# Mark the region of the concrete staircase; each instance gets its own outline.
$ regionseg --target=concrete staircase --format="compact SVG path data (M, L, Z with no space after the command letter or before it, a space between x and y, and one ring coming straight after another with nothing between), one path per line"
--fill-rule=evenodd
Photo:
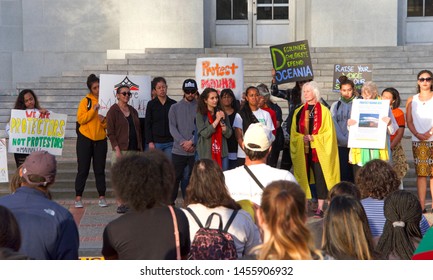
M59 157L59 172L55 190L73 196L73 185L76 169L75 146L75 126L76 112L79 101L87 93L86 78L90 73L101 74L114 74L164 76L167 80L169 88L168 94L176 100L180 100L182 96L181 86L184 79L195 77L195 65L197 57L242 57L244 62L244 87L261 83L270 84L272 64L269 49L265 48L250 49L244 48L223 48L219 49L146 49L144 53L128 54L122 59L108 59L101 65L85 65L82 71L64 72L61 77L42 77L38 83L22 83L17 86L17 92L24 88L31 88L36 92L43 107L56 112L68 114L68 121L66 135L66 145L63 152L63 156ZM398 89L401 95L404 105L407 98L416 93L416 74L423 69L430 69L433 64L433 49L429 46L402 46L396 47L325 48L310 48L315 79L321 88L323 98L330 103L338 99L339 95L332 91L334 64L371 64L373 68L373 79L377 84L380 91L386 87L394 87ZM11 109L14 105L16 95L10 96L2 95L0 105L0 127L4 128L9 119ZM283 110L283 114L287 115L287 101L275 98ZM15 169L11 153L8 157L10 177ZM92 171L89 180L90 184L86 187L86 191L95 191ZM7 192L7 184L0 184L0 194ZM414 186L414 181L408 178L404 185ZM410 147L406 149L408 159L412 160ZM6 137L5 130L0 130L0 137ZM291 88L294 84L286 84L280 88ZM409 137L409 133L406 129L405 141ZM407 177L413 177L413 173L409 173Z

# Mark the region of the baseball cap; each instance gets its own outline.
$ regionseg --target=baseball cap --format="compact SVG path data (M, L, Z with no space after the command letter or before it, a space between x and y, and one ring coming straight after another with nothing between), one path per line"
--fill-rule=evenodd
M26 159L22 165L22 176L30 186L46 186L51 183L53 183L56 175L56 161L55 156L51 155L46 151L37 151L30 154ZM29 178L30 175L36 175L41 177L46 180L43 182L32 182Z
M189 90L193 90L193 91L198 89L196 81L192 79L186 79L183 83L182 90L184 91Z
M264 151L268 150L275 138L271 131L265 126L261 123L252 123L248 128L244 136L244 146L252 151ZM253 147L249 144L257 145Z

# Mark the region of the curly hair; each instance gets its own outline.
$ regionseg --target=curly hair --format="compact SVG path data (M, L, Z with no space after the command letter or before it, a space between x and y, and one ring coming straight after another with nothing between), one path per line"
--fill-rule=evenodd
M254 249L258 251L258 259L263 260L281 260L285 259L292 260L303 260L314 259L322 255L315 249L313 237L305 223L306 215L306 199L305 194L301 189L299 185L289 181L281 180L275 181L268 185L263 191L260 210L263 216L264 221L270 233L269 239Z
M124 203L136 211L142 211L153 207L159 204L169 204L175 177L174 169L171 162L161 150L152 149L140 155L133 155L123 157L112 166L111 171L113 188L117 197Z
M16 100L14 107L14 109L24 110L27 109L25 103L24 96L28 93L30 93L33 97L35 104L36 105L34 105L36 109L41 109L38 99L36 95L33 90L29 89L23 89L19 94Z
M422 209L418 199L415 195L407 191L399 190L393 193L386 198L384 204L384 213L386 220L382 234L377 245L377 250L383 253L387 259L391 253L393 253L402 259L410 260L416 248L413 242L416 238L422 239L420 224L422 217Z
M398 177L396 172L390 164L382 160L378 159L374 159L369 162L362 167L359 171L356 177L355 181L356 185L360 188L362 198L370 197L376 199L383 200L387 196L393 192L397 190L401 182Z
M373 241L366 214L361 203L353 197L344 195L333 197L330 203L324 218L322 246L322 250L334 258L341 260L345 259L360 260L365 260L376 259L375 255Z
M21 246L21 233L17 221L15 217L11 211L5 207L0 205L0 247L9 248L15 251L19 250Z
M201 159L196 162L193 168L188 186L186 192L186 197L185 204L186 206L190 204L199 203L209 208L213 208L221 206L235 210L241 208L233 199L230 195L225 184L225 180L224 175L219 165L214 160L208 159Z

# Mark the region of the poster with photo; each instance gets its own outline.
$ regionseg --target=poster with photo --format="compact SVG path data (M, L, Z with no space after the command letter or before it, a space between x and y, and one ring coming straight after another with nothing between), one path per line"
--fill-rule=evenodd
M388 117L389 107L389 100L371 100L355 99L352 104L351 119L356 121L356 123L349 127L348 147L353 148L360 148L381 149L385 148L387 124L382 120L384 117Z

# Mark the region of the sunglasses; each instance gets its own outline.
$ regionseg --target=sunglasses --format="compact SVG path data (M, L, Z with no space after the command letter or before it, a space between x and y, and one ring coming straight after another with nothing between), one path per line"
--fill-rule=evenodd
M184 90L185 94L196 94L197 92L197 90L185 90L185 92Z
M432 81L432 77L428 77L426 78L419 78L418 80L421 82L428 81L426 82L431 82Z
M124 96L128 95L130 97L132 95L131 92L122 92L119 94L122 94Z

